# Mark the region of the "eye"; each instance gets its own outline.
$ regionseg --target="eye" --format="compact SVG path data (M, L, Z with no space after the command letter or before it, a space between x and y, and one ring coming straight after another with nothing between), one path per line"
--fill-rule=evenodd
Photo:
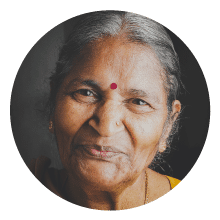
M78 90L76 93L80 94L84 96L93 96L94 95L92 91L85 89L80 89L82 90Z
M134 104L139 105L148 105L147 102L144 101L140 99L135 99L131 102Z
M127 100L126 103L127 108L132 112L138 114L142 114L152 112L154 109L149 103L141 99L137 98L132 98L134 99Z
M95 92L91 90L87 89L82 89L75 91L70 94L72 98L76 100L77 102L84 103L93 103L99 100L99 95Z

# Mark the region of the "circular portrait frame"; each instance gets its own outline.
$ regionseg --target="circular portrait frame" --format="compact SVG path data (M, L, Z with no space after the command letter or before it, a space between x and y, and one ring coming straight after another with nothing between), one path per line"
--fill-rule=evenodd
M156 20L158 18L153 18ZM192 172L191 170L190 174L191 176L191 172ZM168 196L167 194L166 198ZM193 170L195 169L194 167ZM162 18L161 19L162 21ZM159 22L159 19L158 20ZM164 24L164 23L163 22L163 24ZM169 27L170 27L170 26L169 25ZM185 182L185 181L184 180L184 182ZM157 202L158 202L158 201L157 200Z

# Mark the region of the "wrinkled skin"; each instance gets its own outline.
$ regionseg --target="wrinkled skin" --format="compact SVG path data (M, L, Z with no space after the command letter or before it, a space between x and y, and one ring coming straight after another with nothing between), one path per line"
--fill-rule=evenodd
M55 112L51 119L55 125L51 132L55 133L61 159L64 166L70 176L69 181L73 186L77 185L84 193L99 192L107 192L111 195L111 200L123 201L118 199L126 189L135 189L139 187L142 191L139 193L141 198L144 196L145 170L152 161L155 155L158 150L163 151L165 146L163 144L168 136L172 126L173 121L168 121L167 98L162 78L163 74L163 70L155 54L151 48L133 43L129 43L117 38L105 38L84 48L81 55L75 63L74 67L70 74L65 78L57 94ZM173 111L169 114L173 115L180 110L180 103L176 100L173 104ZM117 83L117 89L111 89L111 83ZM76 198L71 199L77 203ZM107 197L103 197L105 202ZM101 199L101 195L97 193Z

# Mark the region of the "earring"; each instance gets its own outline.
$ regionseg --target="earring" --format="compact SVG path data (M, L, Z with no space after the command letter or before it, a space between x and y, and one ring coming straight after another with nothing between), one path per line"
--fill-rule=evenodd
M53 122L51 120L49 123L49 129L50 131L53 127Z
M118 121L117 120L116 125L119 126L120 122Z

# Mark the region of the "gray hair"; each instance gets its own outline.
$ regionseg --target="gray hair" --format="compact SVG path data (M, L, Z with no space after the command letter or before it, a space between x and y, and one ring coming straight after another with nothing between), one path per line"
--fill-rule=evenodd
M61 49L55 71L50 78L52 87L51 86L51 91L49 103L50 107L50 115L52 115L55 107L56 96L60 86L65 78L73 67L74 63L74 59L78 56L85 46L90 43L104 37L116 37L122 35L126 38L127 41L149 46L154 50L164 70L164 84L167 95L167 105L169 112L172 110L172 103L176 98L181 84L179 59L175 50L172 42L164 27L160 24L146 17L132 13L120 11L101 11L97 12L94 12L82 15L72 19L74 24L72 32ZM177 122L174 126L170 136L167 141L169 145L174 134L177 129L178 125ZM74 22L76 18L77 22Z
M59 59L56 66L56 70L51 77L51 81L53 85L50 97L50 113L52 114L54 110L56 95L63 80L73 67L74 58L78 56L84 47L89 43L105 36L110 36L114 37L124 34L128 41L150 46L155 52L165 72L165 81L164 85L168 95L168 108L171 110L173 100L175 100L181 83L180 76L180 68L178 56L174 48L172 41L162 25L146 17L128 12L116 11L101 11L99 12L94 12L83 15L81 19L74 25L73 30L60 52Z

